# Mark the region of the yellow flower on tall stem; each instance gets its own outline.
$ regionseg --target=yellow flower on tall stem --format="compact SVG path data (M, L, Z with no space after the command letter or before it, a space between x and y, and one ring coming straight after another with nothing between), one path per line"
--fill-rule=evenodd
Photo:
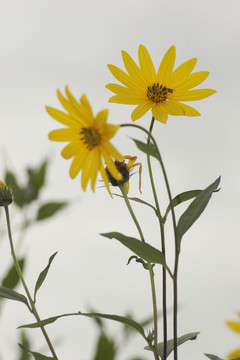
M226 323L229 327L230 329L239 334L240 334L240 312L238 312L239 321L226 321ZM233 351L229 354L228 355L228 359L230 360L238 358L240 358L240 348L237 348L237 349Z
M217 92L211 89L200 89L190 90L204 81L210 73L206 71L191 73L196 64L196 57L185 62L173 71L175 60L175 48L173 45L166 53L157 71L155 69L151 58L146 48L140 44L138 52L139 62L140 68L125 51L122 51L122 57L127 73L112 64L107 66L116 79L121 82L124 86L116 84L109 84L105 86L116 94L109 99L109 102L132 105L137 105L131 115L132 120L136 121L152 109L152 114L155 119L165 124L169 115L174 115L197 116L201 114L198 111L182 102L183 101L191 101L203 99Z
M46 108L47 112L56 120L66 126L65 128L54 130L49 133L49 139L55 141L66 141L70 143L65 146L60 154L66 159L73 158L70 168L70 177L75 178L80 171L82 171L81 186L85 192L89 180L91 183L91 187L94 192L98 172L100 172L106 187L111 195L109 188L108 177L104 167L103 160L106 164L111 175L117 180L121 180L122 176L117 169L114 163L114 159L121 160L124 158L118 151L109 141L116 133L120 127L119 125L107 124L108 110L106 109L101 111L94 117L86 95L82 96L80 102L75 99L66 86L66 99L58 89L57 93L58 99L66 111L66 113L48 106Z

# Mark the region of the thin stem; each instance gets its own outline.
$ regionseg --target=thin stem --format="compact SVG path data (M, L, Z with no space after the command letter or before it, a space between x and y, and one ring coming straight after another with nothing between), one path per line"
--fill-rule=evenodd
M138 125L134 124L122 124L121 127L134 127L139 129L143 131L148 134L148 135L151 139L155 147L157 154L162 170L165 183L167 190L171 210L173 226L175 242L175 260L174 271L173 282L174 308L173 321L174 343L174 360L177 360L178 356L177 341L177 314L178 310L177 297L177 284L178 266L179 256L177 238L177 230L175 214L172 198L171 192L166 172L162 159L161 155L156 142L153 136L144 128Z
M28 308L33 314L38 322L41 321L41 320L38 314L36 307L28 289L21 270L16 256L12 238L12 237L9 212L7 204L6 206L4 206L5 210L7 225L9 239L10 243L11 253L14 263L17 272L22 284L24 288L30 304L32 306ZM54 358L54 359L58 360L58 358L52 345L44 326L41 326L41 330L45 338L49 348Z
M148 261L148 267L150 278L152 295L153 309L154 329L154 345L152 349L155 359L155 360L159 360L158 352L157 348L158 340L158 322L157 307L156 294L154 276L153 270L151 265ZM137 228L142 242L146 243L145 242L144 236L139 223L135 215L129 200L127 196L124 184L120 184L119 187L121 191L126 204L132 218Z
M147 154L147 161L150 179L152 190L157 211L160 229L161 239L161 250L165 258L166 254L165 245L165 238L164 223L163 223L161 214L160 207L155 186L154 181L151 164L150 156L151 155ZM163 360L166 360L167 356L167 302L166 297L167 299L166 277L166 271L165 267L162 267L162 299L163 321L163 345L164 343L163 350ZM155 120L153 116L151 122L149 129L149 133L147 141L147 144L151 143L150 142L150 136L152 133L152 131Z

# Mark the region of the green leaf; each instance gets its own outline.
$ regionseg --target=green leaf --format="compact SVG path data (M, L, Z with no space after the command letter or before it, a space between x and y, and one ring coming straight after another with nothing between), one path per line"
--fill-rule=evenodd
M41 206L38 210L37 217L36 215L36 220L39 221L44 220L51 217L68 205L69 204L65 201L63 202L49 202Z
M173 207L175 207L180 204L193 198L194 198L202 192L202 190L191 190L182 193L178 195L174 198L173 197L172 203ZM170 203L166 210L165 214L163 218L164 223L165 222L168 215L171 209Z
M148 244L138 240L132 237L129 237L117 232L111 232L109 233L105 233L99 234L110 239L114 238L121 242L121 243L132 251L137 255L139 256L148 262L153 263L157 263L163 265L165 265L165 259L164 255L160 251Z
M46 277L52 262L57 253L56 251L49 259L49 260L48 264L44 270L40 273L35 286L34 295L34 302L36 299L36 294L39 289L44 281Z
M210 354L208 354L204 353L204 355L208 357L209 359L214 360L223 360L223 359L218 357L218 356ZM237 360L236 358L235 360Z
M9 289L14 289L17 285L19 281L19 277L14 264L13 264L2 281L2 286ZM21 270L23 271L25 259L23 258L18 261Z
M20 333L21 339L21 344L27 348L31 347L30 346L30 341L25 331L22 330ZM30 360L31 356L28 352L24 351L22 351L20 350L19 358L17 359L22 360Z
M199 332L192 332L194 333L189 333L177 338L177 346L178 346L184 343L189 340L195 340L199 334ZM172 339L167 341L167 358L174 349L174 339ZM162 360L163 358L164 342L158 344L158 353L161 358ZM148 346L144 348L147 350L150 350L149 346Z
M18 207L23 208L23 205L24 207L26 201L25 196L25 190L19 186L19 185L13 172L9 171L6 171L5 176L5 183L6 183L8 187L10 187L13 192L14 196L14 202Z
M44 185L45 184L46 170L46 169L48 162L46 159L40 166L41 167L35 168L37 169L29 168L27 169L28 179L28 183L26 188L27 200L28 203L38 198L39 192Z
M141 199L134 197L128 197L128 199L142 204L152 208L156 214L157 212L157 211L155 207L149 203L145 201L144 201ZM111 193L115 196L117 196L123 198L123 196L119 194L113 193Z
M186 210L181 216L178 222L177 229L178 247L179 252L180 250L180 246L181 240L183 236L186 232L189 229L202 213L207 205L212 195L213 191L215 191L217 188L220 182L220 177L216 180L209 186L204 190L200 192L198 196L194 199Z
M18 344L21 349L33 355L34 359L37 360L56 360L56 358L50 357L48 357L39 353L31 351L25 346L19 343L20 344Z
M146 339L143 328L135 321L126 317L124 317L116 315L104 314L98 313L92 312L94 313L85 313L79 312L77 313L72 313L64 314L45 319L41 321L35 323L23 325L18 327L19 328L36 328L40 327L45 326L54 322L58 319L63 317L74 316L84 316L94 318L110 319L127 325L133 328L138 332Z
M132 139L135 143L139 150L140 150L145 153L158 159L159 160L160 160L158 155L157 150L154 144L151 143L147 144L140 141L136 139Z
M29 308L29 305L26 297L23 295L11 289L9 289L5 287L0 286L0 297L1 297L13 300L22 302L23 303Z
M98 339L96 346L96 352L94 356L94 360L115 360L116 350L115 344L113 339L109 338L102 332L101 332Z

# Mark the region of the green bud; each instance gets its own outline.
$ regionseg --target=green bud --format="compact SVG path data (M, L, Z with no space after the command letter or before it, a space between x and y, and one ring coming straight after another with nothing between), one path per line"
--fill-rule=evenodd
M11 190L0 180L0 206L4 206L8 205L12 203L13 197Z

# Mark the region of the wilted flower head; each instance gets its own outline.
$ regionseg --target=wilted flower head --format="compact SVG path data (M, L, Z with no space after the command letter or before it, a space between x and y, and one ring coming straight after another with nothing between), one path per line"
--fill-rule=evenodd
M0 206L5 206L11 204L13 199L12 193L10 189L0 180Z

